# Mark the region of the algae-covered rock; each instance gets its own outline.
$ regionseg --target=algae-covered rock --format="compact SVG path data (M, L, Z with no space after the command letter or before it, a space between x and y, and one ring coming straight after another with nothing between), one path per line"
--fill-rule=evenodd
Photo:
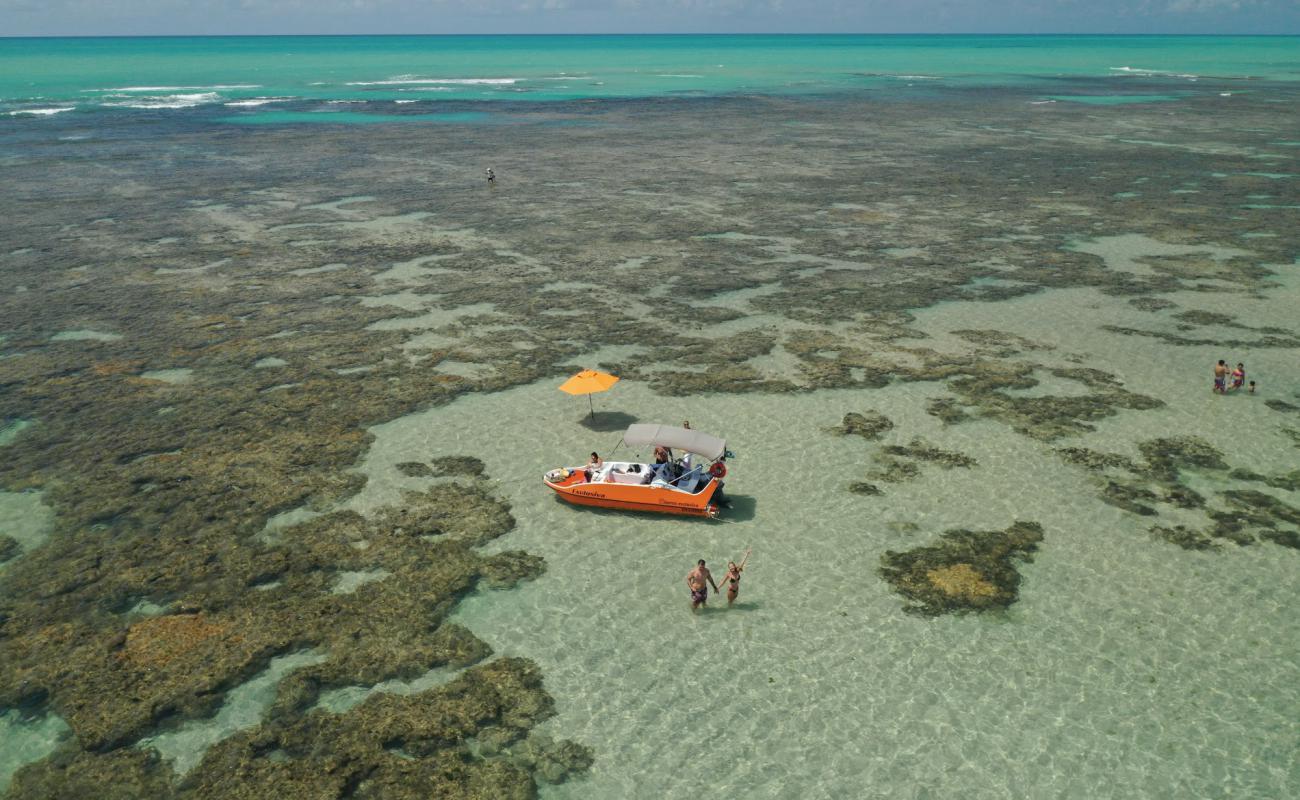
M530 771L540 783L558 784L587 771L594 761L593 751L589 748L572 741L564 740L557 741L550 737L534 733L511 749L509 757L512 762Z
M236 734L214 746L183 785L182 798L277 797L440 798L535 798L537 779L562 778L590 767L590 751L578 744L550 741L532 750L533 761L523 767L508 749L486 748L472 756L469 743L490 738L504 745L523 739L531 727L553 715L553 702L544 690L537 666L524 659L504 658L470 668L444 686L409 695L377 693L340 715L322 711L275 720Z
M941 420L945 426L957 424L973 419L971 415L966 412L958 401L952 398L932 398L927 403L926 410L928 414Z
M1154 297L1133 297L1127 302L1140 310L1150 312L1155 312L1171 308L1176 308L1177 304L1164 298Z
M22 548L20 543L14 537L0 533L0 562L7 561L21 554Z
M441 477L455 476L476 477L483 476L485 469L485 465L480 459L470 456L447 456L433 459L433 465L435 474Z
M404 475L408 477L431 477L434 473L433 469L427 464L420 462L402 462L395 465L396 469Z
M952 334L968 342L990 348L996 351L1001 355L1010 356L1023 351L1036 350L1051 350L1056 349L1051 345L1040 343L1012 333L998 330L968 330L953 330Z
M1157 538L1190 550L1220 550L1220 545L1214 541L1212 537L1200 531L1194 530L1183 525L1169 526L1152 526L1149 531Z
M1287 530L1280 530L1270 529L1259 532L1259 537L1271 541L1279 545L1293 549L1300 550L1300 532Z
M1109 469L1116 469L1128 471L1133 471L1135 467L1131 459L1120 455L1101 452L1082 447L1069 447L1058 449L1054 451L1069 463L1094 471L1101 471Z
M74 798L94 798L98 800L170 800L176 797L172 768L159 757L156 751L146 749L124 748L105 753L90 753L73 746L64 746L47 758L19 769L14 775L6 797L28 800L70 800Z
M867 496L876 496L882 493L880 489L875 484L864 482L854 482L849 484L848 488L851 493Z
M869 409L866 413L850 412L845 415L840 426L831 429L832 431L841 435L856 435L868 440L876 439L882 434L893 429L894 423L887 417L880 413Z
M495 588L509 588L521 581L534 579L545 571L545 559L517 550L512 550L499 553L485 560L480 568L488 586Z
M1029 561L1044 536L1040 525L1030 522L1016 522L1004 531L973 531L958 529L944 532L937 543L902 552L889 551L882 556L880 574L911 602L903 610L928 616L950 613L1004 609L1016 601L1021 577L1015 565L1015 561Z
M1147 461L1146 471L1158 480L1167 481L1176 480L1179 472L1186 469L1216 471L1230 469L1223 458L1223 454L1207 442L1195 436L1160 438L1139 443L1139 449Z
M921 469L916 463L894 459L878 459L879 466L866 473L871 479L890 483L899 483L913 480L921 475Z
M891 456L909 458L937 464L945 469L960 468L968 468L978 464L977 460L960 452L948 451L929 445L919 438L915 438L907 445L892 445L884 447L883 451Z

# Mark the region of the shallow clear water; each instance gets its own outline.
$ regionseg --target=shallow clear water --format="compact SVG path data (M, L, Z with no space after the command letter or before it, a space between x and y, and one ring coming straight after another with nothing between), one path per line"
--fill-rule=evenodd
M922 410L938 386L918 382L865 392L661 398L630 382L597 397L597 408L718 433L737 454L727 483L738 510L717 524L577 509L557 501L540 483L540 468L579 461L591 448L614 458L618 433L595 434L581 426L581 404L545 382L414 415L371 429L377 438L361 468L371 480L351 506L362 511L394 500L399 487L422 485L397 473L393 464L454 452L482 457L520 525L493 547L526 549L547 558L548 573L508 595L481 594L464 601L455 616L503 654L526 655L541 662L561 714L547 729L594 745L599 755L590 778L546 790L548 798L681 796L699 785L756 797L1093 797L1210 796L1230 791L1248 796L1289 796L1300 673L1293 656L1300 627L1286 600L1299 587L1291 553L1268 545L1209 555L1155 546L1142 522L1098 501L1086 473L1063 463L1049 448L989 421L945 427ZM1278 439L1262 397L1217 397L1140 339L1097 331L1097 325L1141 318L1141 313L1087 289L994 303L949 304L919 314L919 326L939 338L951 329L998 327L1059 347L1040 360L1068 366L1065 354L1103 352L1126 388L1169 400L1156 427L1148 414L1120 413L1086 436L1062 442L1133 455L1136 440L1194 430L1240 462L1265 471L1294 468L1294 448ZM1000 529L1017 520L1038 521L1047 533L1034 562L1022 566L1021 600L1005 615L926 619L900 613L901 599L875 575L882 552L925 544L948 528ZM828 433L845 412L878 409L897 424L883 441L905 443L913 437L976 457L979 466L948 471L927 465L916 482L887 486L882 497L856 497L843 488L864 474L876 444ZM714 597L704 614L690 614L683 576L700 557L720 572L748 546L755 550L735 609ZM1285 364L1262 354L1252 360L1276 397L1300 390Z

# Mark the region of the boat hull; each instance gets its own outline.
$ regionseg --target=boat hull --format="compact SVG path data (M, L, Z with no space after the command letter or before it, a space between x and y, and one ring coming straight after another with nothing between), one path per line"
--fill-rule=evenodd
M705 517L717 517L719 507L711 501L718 485L716 479L712 479L699 491L692 493L648 485L631 485L608 482L587 482L581 469L576 469L561 477L550 472L544 481L562 500L577 505L631 511Z

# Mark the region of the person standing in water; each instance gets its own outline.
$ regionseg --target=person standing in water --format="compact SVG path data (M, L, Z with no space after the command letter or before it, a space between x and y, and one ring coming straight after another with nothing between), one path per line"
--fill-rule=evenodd
M1246 375L1243 363L1239 362L1236 367L1232 372L1232 380L1231 389L1234 391L1241 388L1244 384Z
M692 611L696 611L707 602L709 584L716 594L719 590L704 560L700 559L697 563L696 567L687 574L686 582L691 593Z
M486 169L486 178L488 183L494 183L495 179L495 173L493 168L490 167Z
M1221 394L1226 393L1226 380L1229 370L1224 360L1220 359L1214 368L1214 387L1213 391Z
M727 586L727 599L728 607L732 606L738 596L740 579L750 554L751 550L747 548L741 561L738 566L734 561L728 562L728 571L724 578L724 582Z

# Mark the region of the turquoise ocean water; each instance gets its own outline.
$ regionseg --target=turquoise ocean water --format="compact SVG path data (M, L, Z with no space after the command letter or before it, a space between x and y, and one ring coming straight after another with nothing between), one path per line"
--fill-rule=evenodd
M1115 95L1134 93L1144 78L1181 80L1192 94L1201 78L1300 81L1300 37L803 35L758 35L608 36L416 36L0 39L0 114L33 118L67 113L150 112L208 107L223 108L246 121L303 121L281 111L363 111L369 105L417 105L410 113L428 112L449 101L568 101L580 99L751 93L814 93L869 88L881 91L1039 82L1050 95L1053 82L1064 77L1109 79Z

